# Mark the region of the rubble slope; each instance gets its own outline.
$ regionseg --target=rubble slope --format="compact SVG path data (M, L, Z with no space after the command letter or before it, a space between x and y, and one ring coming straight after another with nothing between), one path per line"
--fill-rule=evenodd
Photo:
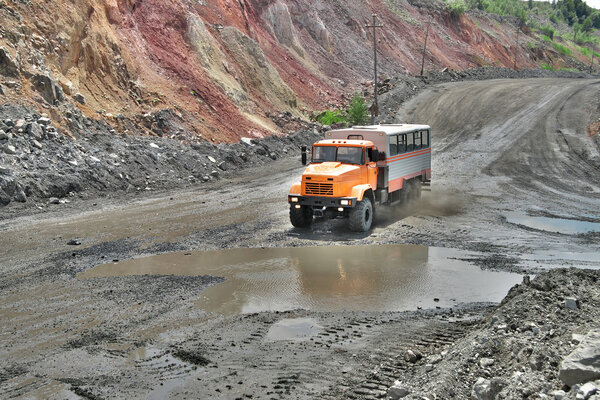
M490 65L512 67L515 56L519 67L533 67L560 56L552 47L535 38L533 34L522 35L516 49L514 21L481 13L453 16L442 2L385 0L368 1L243 0L237 1L146 0L4 1L0 2L0 72L2 84L0 103L10 102L37 108L38 112L63 113L57 106L66 102L75 104L88 118L101 116L120 133L132 133L118 123L118 116L133 118L164 109L174 109L188 132L217 141L233 142L244 136L258 137L282 131L271 120L272 113L289 112L298 117L306 116L309 111L337 104L344 95L367 88L372 77L373 36L367 27L375 13L382 25L377 36L380 70L382 74L419 73L423 43L429 20L431 24L425 61L425 70L461 69ZM143 133L158 135L178 133L150 124L141 128ZM73 134L66 123L59 132Z

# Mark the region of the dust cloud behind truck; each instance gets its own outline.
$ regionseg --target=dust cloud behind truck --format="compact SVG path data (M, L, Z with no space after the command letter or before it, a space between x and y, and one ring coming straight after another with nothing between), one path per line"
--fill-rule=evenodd
M420 198L422 185L428 185L431 179L431 128L426 125L398 124L385 124L369 126L358 126L326 132L325 139L315 143L312 148L310 162L304 172L300 181L293 184L289 192L288 199L290 206L290 220L293 226L301 228L310 227L314 217L348 218L350 230L361 232L370 230L373 220L375 208L384 205L396 205Z

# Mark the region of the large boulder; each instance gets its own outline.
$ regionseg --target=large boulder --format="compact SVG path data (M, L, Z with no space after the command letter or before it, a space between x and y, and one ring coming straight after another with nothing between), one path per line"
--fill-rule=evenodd
M11 201L11 197L6 194L1 188L0 190L0 205L4 206L8 205Z
M475 400L494 400L497 396L507 384L505 380L497 377L490 380L486 379L482 377L479 377L473 386L471 398Z
M559 377L566 385L571 386L600 378L600 330L596 330L588 333L583 339L576 349L563 360L560 366Z
M19 71L19 65L17 61L13 59L7 49L3 47L0 47L0 75L12 77L18 77Z
M13 176L2 174L0 177L0 205L8 205L11 201L15 193L19 187L16 180Z
M64 101L64 94L62 90L55 80L51 76L43 74L35 74L31 79L33 86L42 96L48 103L53 104L57 101Z

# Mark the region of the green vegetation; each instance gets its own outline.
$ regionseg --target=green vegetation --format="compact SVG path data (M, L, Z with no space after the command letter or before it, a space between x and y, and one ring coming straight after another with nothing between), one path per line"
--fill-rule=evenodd
M542 39L545 41L551 42L552 40L551 38L545 35L541 37L543 38Z
M571 50L567 47L558 43L554 42L552 44L557 51L561 54L567 56L571 56Z
M582 0L558 0L554 6L554 13L557 19L564 21L570 25L580 24L584 25L587 32L593 27L600 28L600 12L590 7Z
M365 102L364 98L357 93L355 93L348 108L347 113L347 122L351 125L361 125L365 124L368 118L368 108Z
M447 0L447 6L452 16L457 17L463 14L467 11L468 7L464 0Z
M335 123L345 122L346 120L342 110L326 110L320 114L315 119L320 123L324 125L331 125Z
M554 37L555 31L551 26L545 25L540 27L540 31L546 36L552 40Z
M503 16L511 15L520 18L522 22L526 22L526 14L525 7L526 3L518 0L467 0L469 8L476 8L487 11L487 12Z
M554 68L548 64L546 63L542 63L541 66L542 69L546 70L557 71L562 71L577 72L579 71L575 68L570 68L566 67L560 68Z
M537 28L545 36L553 40L557 33L554 27L548 24L538 27L536 21L541 17L546 18L552 23L557 24L564 22L573 28L572 40L580 44L590 41L598 40L598 37L590 34L595 29L600 29L600 12L587 5L584 0L554 0L550 3L543 1L497 0L446 0L450 11L454 15L462 13L469 9L480 9L487 12L503 16L514 16L519 18L522 24L526 24L531 28ZM529 19L528 15L536 17ZM461 4L465 5L464 10Z
M337 123L343 123L347 125L364 125L368 120L368 109L364 97L357 93L355 93L347 109L345 110L340 109L326 110L322 112L315 117L316 121L324 125L331 125Z
M577 49L581 52L580 53L587 57L591 59L592 55L593 54L595 58L600 58L600 54L596 52L594 52L590 49L586 47L580 47Z

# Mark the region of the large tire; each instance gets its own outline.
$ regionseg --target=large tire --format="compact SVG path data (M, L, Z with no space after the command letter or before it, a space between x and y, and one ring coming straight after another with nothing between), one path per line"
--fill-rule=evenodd
M410 202L411 198L410 196L411 192L411 186L410 181L405 180L399 194L400 203L402 206L406 205Z
M290 220L293 226L299 228L307 228L312 224L313 220L313 215L311 207L304 206L299 209L296 208L292 205L290 208Z
M363 232L368 231L371 227L373 220L374 215L373 210L373 206L371 201L368 197L364 197L362 201L357 204L355 208L351 209L349 215L349 229L356 232Z
M408 196L409 194L409 201L413 202L421 198L421 182L417 179L412 179L410 182Z
M422 183L419 179L415 179L415 190L416 194L415 195L415 199L417 200L421 199L422 195Z

